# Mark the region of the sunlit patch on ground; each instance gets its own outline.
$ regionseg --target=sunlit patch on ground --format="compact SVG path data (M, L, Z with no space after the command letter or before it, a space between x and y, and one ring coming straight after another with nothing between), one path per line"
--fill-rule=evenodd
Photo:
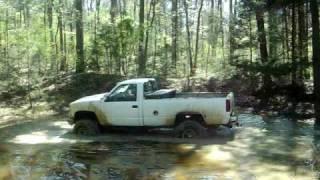
M72 126L65 121L54 121L56 122L52 122L51 124L58 127L62 129L70 130L74 127Z
M1 167L0 165L0 179L12 179L13 177L12 173L10 172L12 171L10 167L10 166L7 165L5 168L5 166Z
M73 143L78 142L74 139L68 139L61 137L64 134L72 130L72 126L70 125L65 121L55 121L53 122L47 122L48 126L40 128L44 130L34 130L30 131L27 133L18 135L8 141L8 142L16 144L56 144L64 142L65 143ZM41 125L38 126L41 127Z
M208 161L215 161L220 162L227 161L225 162L232 160L232 154L230 152L221 150L219 146L211 146L206 148L206 152L202 152L205 154L205 159Z
M39 131L37 132L33 132L30 134L19 135L17 136L13 139L8 142L19 144L38 144L43 143L43 144L47 143L49 144L56 143L60 143L64 140L58 137L53 137L49 136L47 131Z

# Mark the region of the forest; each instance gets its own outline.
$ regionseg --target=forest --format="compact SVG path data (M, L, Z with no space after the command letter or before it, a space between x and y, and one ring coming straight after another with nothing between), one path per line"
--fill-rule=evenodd
M270 97L283 93L292 104L302 101L314 102L315 116L320 123L320 62L319 1L315 0L203 0L78 0L71 1L64 0L0 0L0 73L2 98L12 91L17 93L21 92L32 107L31 100L37 98L32 92L38 88L38 84L51 77L64 77L71 74L96 73L126 77L151 77L188 79L197 78L236 79L241 81L240 86L251 88L251 94L260 97L263 106L270 104Z
M271 179L320 179L320 19L319 14L320 0L0 0L0 179ZM162 100L152 99L155 103L148 106L144 102L148 97L143 83L134 86L140 91L129 90L137 100L126 103L108 102L111 95L107 93L118 83L131 78L153 78L160 82L160 87L175 95ZM123 124L109 124L108 119L113 112L118 116L127 115ZM160 111L168 111L177 107L184 108L181 104L194 109L175 112L171 118ZM97 132L95 137L81 136L79 132L92 129ZM209 118L226 120L211 124L205 122ZM190 132L192 136L177 136L179 131ZM156 126L149 127L145 121L147 116ZM72 112L72 106L89 108ZM201 110L194 110L196 102L200 102ZM165 118L166 124L159 124L160 116ZM161 90L149 83L149 89ZM203 114L204 110L220 113ZM171 106L160 103L167 99ZM101 125L98 119L104 119L106 123ZM128 125L135 120L134 127ZM232 126L232 119L238 126Z

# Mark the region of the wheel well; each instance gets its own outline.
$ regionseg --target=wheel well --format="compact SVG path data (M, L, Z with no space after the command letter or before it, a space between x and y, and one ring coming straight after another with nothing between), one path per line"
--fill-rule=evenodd
M90 119L90 120L98 122L98 119L95 113L94 112L86 111L78 111L77 113L76 111L74 118L74 122L76 122L81 119Z
M175 126L176 126L182 122L188 120L190 120L198 122L203 125L206 125L205 121L201 113L191 112L182 112L184 113L179 113L176 115Z

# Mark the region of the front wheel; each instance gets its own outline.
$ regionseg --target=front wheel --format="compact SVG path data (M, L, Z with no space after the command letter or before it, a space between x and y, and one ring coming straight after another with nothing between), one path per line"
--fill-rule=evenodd
M207 133L207 129L202 125L199 122L195 121L187 120L182 122L177 126L175 131L176 131L177 136L181 138L187 138L191 139L195 138L204 137Z
M98 123L92 120L84 119L76 122L74 128L74 133L78 135L87 136L92 136L100 134L100 129Z

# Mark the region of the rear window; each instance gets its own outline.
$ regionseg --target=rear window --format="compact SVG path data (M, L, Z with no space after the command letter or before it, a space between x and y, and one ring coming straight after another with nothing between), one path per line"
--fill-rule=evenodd
M159 90L159 88L156 82L157 81L149 81L145 83L144 84L144 95L147 95Z

